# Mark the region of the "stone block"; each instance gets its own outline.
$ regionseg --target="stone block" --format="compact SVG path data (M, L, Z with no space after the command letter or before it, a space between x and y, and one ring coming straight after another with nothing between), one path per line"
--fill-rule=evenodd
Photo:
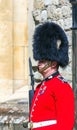
M59 5L59 0L52 0L52 4L55 5Z
M34 0L34 8L37 9L43 9L44 7L44 0Z
M21 80L25 79L25 47L24 46L22 47L18 46L14 46L14 54L13 52L14 58L13 62L14 64L14 71L13 69L14 73L13 71L15 81L16 79L20 79Z
M47 10L43 10L41 13L41 21L43 22L47 20Z
M0 102L2 102L7 101L8 97L10 97L12 95L13 91L13 80L8 79L4 79L0 78Z
M47 6L51 4L52 2L52 0L44 0L44 5Z
M64 18L67 18L71 16L71 8L70 7L66 5L67 6L62 6L61 11Z
M39 21L40 23L41 19L41 12L38 8L37 10L33 11L33 16L35 20L35 21Z
M59 0L59 5L63 6L67 4L67 5L71 5L69 3L69 0Z
M7 20L8 21L12 20L12 14L13 10L12 12L13 9L12 0L0 0L0 20Z
M13 20L16 22L26 22L27 20L27 1L25 0L15 0L13 3Z
M28 51L28 47L25 47L25 54L24 58L25 58L24 62L25 66L25 79L27 82L28 84L29 72L30 74L29 69L29 65L28 67L29 63L29 56L28 58L29 54L30 53L32 53Z
M13 31L13 26L12 22L8 21L0 21L0 47L2 47L11 46L13 43L13 32L12 29Z
M48 18L52 19L53 21L54 17L54 10L56 10L56 7L53 5L49 6L48 6L47 10Z
M0 47L0 79L12 79L13 77L13 51L12 47L2 47L4 48Z
M28 29L27 23L23 22L15 22L14 25L14 45L20 46L24 46L27 45L28 41L28 33L27 35L28 31L27 33Z
M64 28L66 29L70 29L72 26L72 19L73 18L69 17L65 19L64 20Z

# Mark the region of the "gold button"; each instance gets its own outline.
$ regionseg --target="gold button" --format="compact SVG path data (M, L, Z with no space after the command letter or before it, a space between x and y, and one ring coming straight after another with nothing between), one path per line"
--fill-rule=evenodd
M34 123L30 122L30 128L33 128L33 124Z
M33 123L31 122L28 123L28 128L31 129L29 128L33 128Z

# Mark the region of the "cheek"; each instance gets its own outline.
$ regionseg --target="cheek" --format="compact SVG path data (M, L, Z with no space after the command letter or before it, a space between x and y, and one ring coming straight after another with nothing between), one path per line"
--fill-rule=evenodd
M37 67L42 68L46 65L42 63L42 64L37 65L39 66Z

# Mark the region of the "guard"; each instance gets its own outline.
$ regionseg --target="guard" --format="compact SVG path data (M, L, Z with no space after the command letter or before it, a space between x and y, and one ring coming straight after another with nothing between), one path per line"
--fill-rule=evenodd
M32 130L73 130L74 124L74 94L72 88L66 79L61 75L59 71L59 67L62 67L63 69L67 66L69 62L68 51L68 40L66 35L64 31L58 24L51 22L45 22L37 27L35 30L33 38L33 56L36 61L38 61L38 70L43 76L43 80L37 85L32 102L30 110L30 121L28 124L28 128L30 128Z

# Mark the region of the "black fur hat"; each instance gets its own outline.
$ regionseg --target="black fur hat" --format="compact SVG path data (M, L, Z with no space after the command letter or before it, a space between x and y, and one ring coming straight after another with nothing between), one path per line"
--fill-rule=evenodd
M66 67L68 63L69 60L68 55L68 40L66 35L64 31L58 24L51 22L46 22L38 26L35 30L33 38L33 56L35 60L44 60L57 61L61 67ZM59 45L58 46L58 41L61 41L59 43L61 44Z

